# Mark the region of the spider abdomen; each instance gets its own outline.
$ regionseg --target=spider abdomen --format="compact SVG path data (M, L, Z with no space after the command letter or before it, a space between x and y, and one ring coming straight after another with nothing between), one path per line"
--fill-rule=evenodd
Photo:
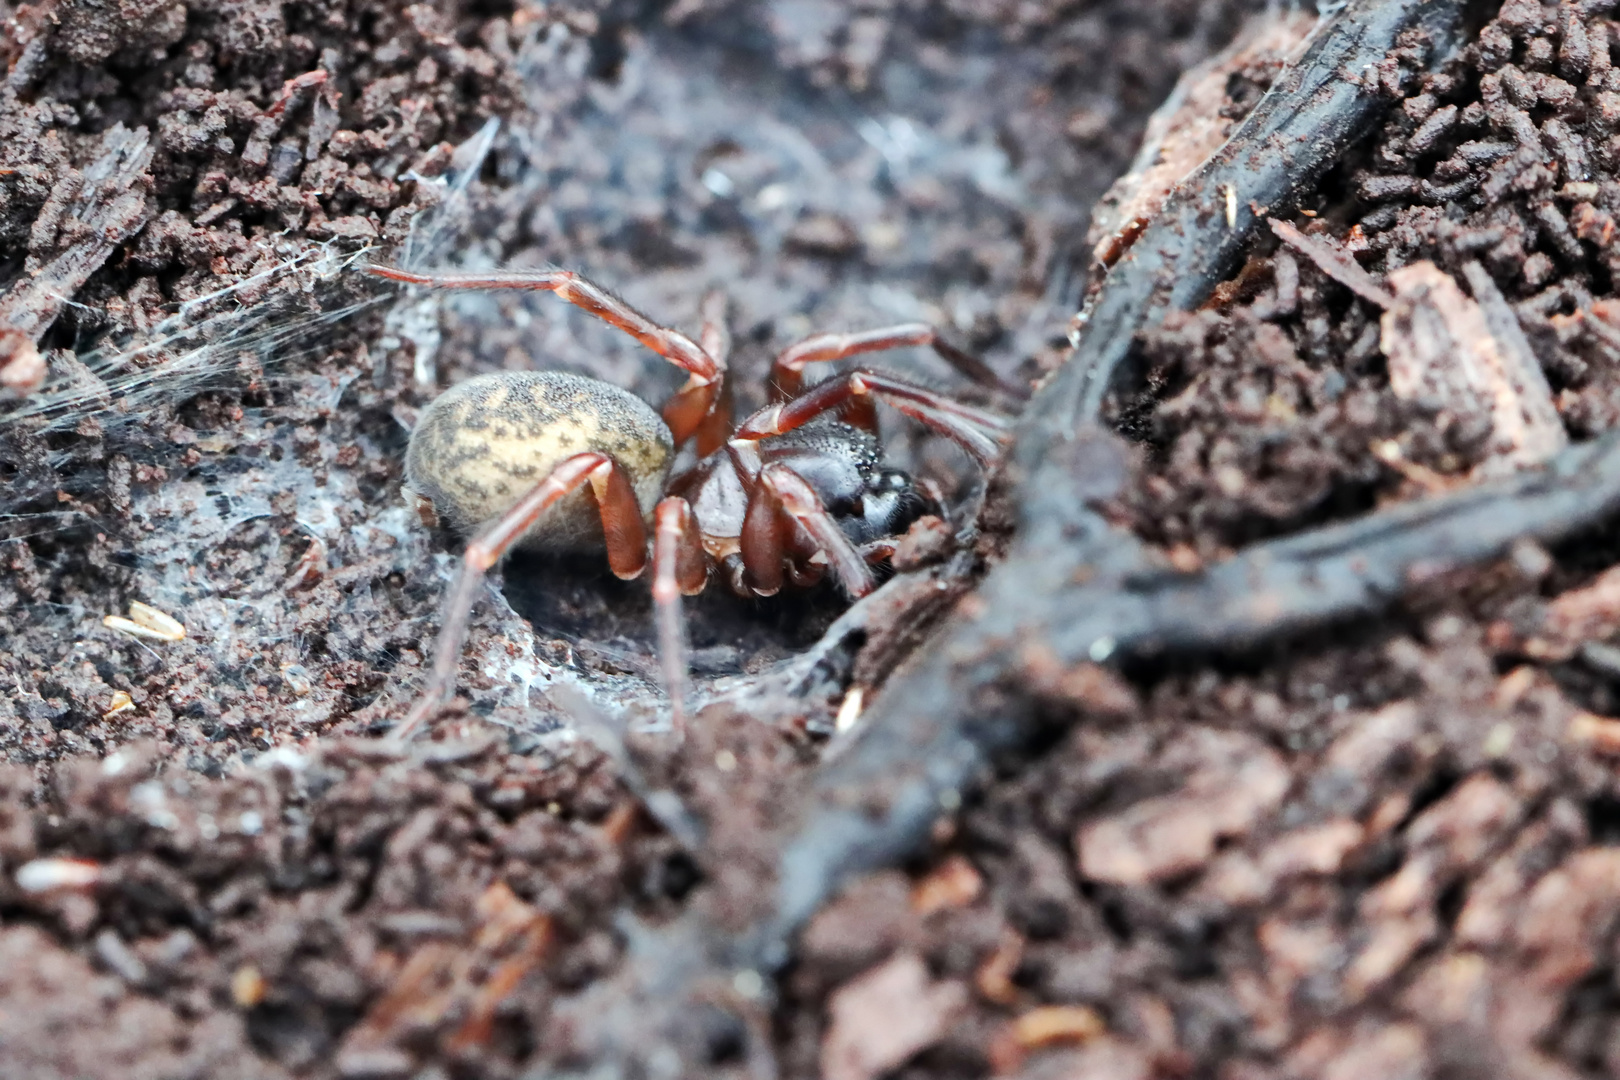
M408 444L405 473L407 489L430 502L439 518L456 531L471 534L497 519L567 458L589 450L608 455L621 466L629 478L643 515L650 514L662 491L673 456L673 437L656 411L630 392L591 378L566 373L521 371L482 374L448 389L424 410ZM518 545L545 552L590 549L603 543L601 516L587 488L566 497L537 520Z

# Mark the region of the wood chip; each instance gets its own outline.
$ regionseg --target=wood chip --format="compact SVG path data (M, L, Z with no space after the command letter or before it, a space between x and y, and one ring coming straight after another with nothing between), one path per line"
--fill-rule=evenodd
M1028 1053L1053 1047L1084 1045L1104 1034L1107 1028L1100 1015L1088 1006L1059 1005L1038 1007L1024 1013L1009 1023L991 1045L989 1054L994 1072L998 1075L1018 1073ZM1110 1071L1100 1075L1116 1075Z
M921 916L926 916L942 910L966 906L979 896L983 887L983 878L966 858L958 854L949 857L934 871L917 883L912 892L911 903L913 910Z
M478 924L470 942L428 942L419 947L393 976L388 990L373 1002L365 1016L346 1034L338 1054L340 1074L363 1075L358 1063L374 1055L392 1053L406 1034L434 1030L454 1016L460 1020L453 1030L441 1033L441 1049L459 1054L490 1042L499 1008L543 960L553 939L551 918L520 899L505 883L497 881L482 893L476 905Z
M1497 344L1502 365L1500 376L1511 392L1500 396L1511 417L1516 404L1525 435L1537 460L1545 460L1568 446L1568 434L1557 411L1549 384L1515 313L1490 276L1477 261L1463 265L1463 273L1476 302L1483 313L1493 340Z
M234 971L230 982L232 1000L239 1008L248 1009L255 1007L264 1000L268 987L266 981L258 968L252 965L244 965Z
M870 1080L904 1063L909 1057L942 1038L966 1001L966 990L960 983L931 983L924 961L914 954L904 953L855 979L834 993L829 1002L831 1021L822 1046L821 1069L823 1080Z
M1395 298L1344 249L1331 239L1323 235L1307 235L1290 223L1279 219L1270 219L1269 224L1272 231L1278 238L1313 262L1323 273L1348 288L1362 298L1382 308L1390 308Z
M1512 670L1500 680L1492 697L1492 705L1501 710L1512 710L1535 684L1539 676L1539 669L1529 665L1520 665Z
M1037 1049L1060 1044L1074 1044L1087 1041L1103 1033L1106 1028L1102 1019L1096 1011L1086 1006L1046 1006L1033 1009L1014 1020L1012 1026L1013 1035L1019 1045L1026 1049Z
M1180 788L1172 793L1144 799L1110 815L1082 823L1076 834L1079 871L1087 879L1118 885L1133 886L1172 879L1207 864L1222 839L1242 836L1280 805L1290 786L1290 774L1282 758L1258 739L1232 733L1200 729L1186 732L1166 754L1185 775Z
M609 813L600 828L601 836L608 846L615 849L622 848L630 836L639 817L640 805L634 801L627 800L617 804Z
M1474 477L1495 475L1544 462L1567 445L1567 435L1555 410L1547 384L1521 335L1513 335L1504 320L1513 318L1510 311L1490 318L1479 303L1465 295L1455 281L1432 263L1420 262L1398 269L1388 276L1396 298L1381 321L1381 344L1388 362L1391 389L1402 399L1430 401L1461 422L1483 418L1494 432L1485 457L1473 472ZM1513 342L1505 347L1493 332L1493 320ZM1476 282L1477 292L1501 299Z
M1620 566L1605 571L1587 585L1563 592L1548 603L1536 634L1520 646L1525 654L1536 659L1562 661L1573 657L1583 643L1605 640L1620 632Z
M90 888L99 883L103 873L100 864L91 860L68 858L39 858L25 863L16 870L14 877L17 887L26 893L48 893L60 890L82 890Z
M1541 1037L1561 1016L1564 995L1609 959L1609 947L1598 928L1612 926L1620 909L1620 849L1601 845L1572 854L1559 868L1536 881L1509 931L1509 942L1493 942L1493 948L1512 947L1529 962L1530 971L1515 975L1523 988L1543 991L1548 1007L1516 1021L1536 1025L1529 1037Z
M1012 979L1024 954L1024 939L1015 931L1007 929L1003 933L996 950L980 967L975 975L975 985L981 996L996 1004L1012 1006L1022 995Z
M0 329L0 389L18 396L24 396L33 392L43 385L47 369L46 362L29 336L18 330L10 329Z
M1568 738L1574 742L1589 746L1595 752L1609 756L1620 755L1620 720L1603 717L1587 712L1579 712L1570 721L1567 731Z

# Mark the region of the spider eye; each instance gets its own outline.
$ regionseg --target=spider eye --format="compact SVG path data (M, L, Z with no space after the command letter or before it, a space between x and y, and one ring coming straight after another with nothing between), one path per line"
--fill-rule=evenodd
M911 490L913 486L911 479L906 473L895 470L883 470L874 478L868 486L870 491L882 493L903 493Z

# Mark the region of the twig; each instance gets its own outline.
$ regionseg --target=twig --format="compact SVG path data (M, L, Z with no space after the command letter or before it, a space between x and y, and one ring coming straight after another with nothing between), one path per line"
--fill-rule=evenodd
M1505 480L1399 506L1358 520L1259 545L1195 575L1156 572L1069 590L1076 616L1046 639L1058 659L1072 664L1105 650L1119 657L1240 648L1331 621L1378 613L1412 587L1441 574L1503 556L1519 541L1557 542L1620 512L1620 432L1563 452L1544 470L1527 471Z
M1372 275L1358 264L1348 252L1327 237L1307 235L1286 220L1272 219L1268 223L1272 232L1281 240L1308 258L1324 273L1369 302L1381 308L1390 308L1394 298Z

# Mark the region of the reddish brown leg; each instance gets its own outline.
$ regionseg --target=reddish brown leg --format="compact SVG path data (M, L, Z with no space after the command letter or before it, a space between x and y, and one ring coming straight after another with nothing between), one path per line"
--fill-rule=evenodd
M737 440L755 440L793 430L817 416L869 395L880 399L962 446L983 467L996 456L1008 430L1006 421L995 414L959 403L934 391L881 372L861 369L821 382L790 401L768 406L746 419L733 436Z
M654 514L652 590L656 614L660 667L671 704L672 726L678 733L684 728L689 669L685 628L681 607L681 597L701 592L707 582L708 566L689 504L681 497L669 497L659 503Z
M772 596L780 591L785 577L784 562L787 553L786 528L781 502L775 490L757 483L747 505L739 541L739 547L746 573L745 579L751 592L760 596Z
M565 459L520 500L467 545L459 572L446 601L433 666L426 687L393 737L403 741L451 695L471 611L483 578L542 514L562 498L589 483L601 512L610 566L618 577L635 578L645 566L647 543L645 528L633 489L619 466L605 455L589 451Z
M658 325L616 297L573 272L560 270L504 271L485 273L422 274L395 268L372 265L367 268L371 273L388 279L427 287L465 289L511 289L548 291L627 334L690 374L687 383L664 406L664 417L678 446L692 435L715 406L725 374L723 360L717 360L699 344L675 330Z
M740 552L730 552L720 562L719 569L734 595L748 597L755 595L747 583L748 573L741 556Z
M708 411L702 418L694 432L694 449L699 459L706 457L723 446L729 436L733 419L730 381L722 380L717 394L713 397ZM727 302L724 292L715 291L706 295L700 309L703 321L699 341L704 351L715 361L722 371L726 370L731 344L731 340L726 320Z
M806 559L800 559L789 556L785 562L787 579L795 589L803 590L811 588L820 583L825 575L825 564L818 562L811 562ZM813 557L814 552L806 552L802 554ZM809 547L808 543L803 543L800 547ZM796 530L803 536L803 530Z
M898 540L891 538L885 538L868 542L860 547L859 551L863 559L870 564L881 563L891 559L898 547Z
M956 371L975 382L1019 398L1028 397L1027 391L1004 380L980 359L958 349L942 339L931 325L923 323L910 323L853 333L824 333L805 338L782 351L772 364L772 401L785 401L801 393L803 388L803 370L806 364L839 360L853 356L907 346L929 346Z
M788 466L780 462L765 465L758 474L758 482L745 515L740 546L750 589L758 595L772 595L779 590L786 575L784 561L798 546L792 530L799 527L806 533L814 549L824 554L833 573L852 597L868 595L876 583L864 559L823 506L811 487Z

